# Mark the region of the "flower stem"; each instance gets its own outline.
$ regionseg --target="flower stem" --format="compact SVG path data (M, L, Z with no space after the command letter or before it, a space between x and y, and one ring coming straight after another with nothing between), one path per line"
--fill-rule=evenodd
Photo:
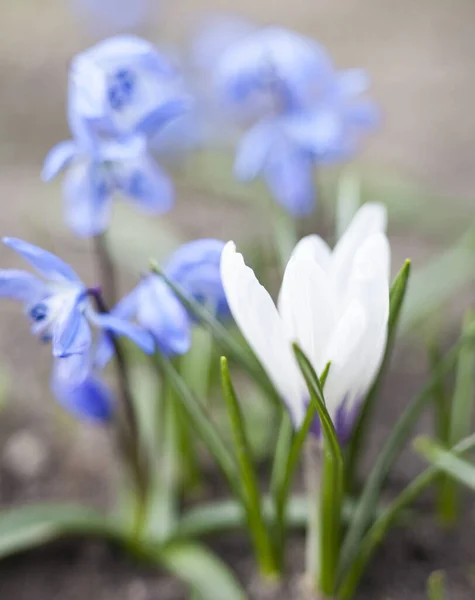
M103 291L107 305L112 307L117 301L117 275L113 259L111 257L107 242L106 235L103 233L93 236L95 262L96 260L97 275Z
M306 444L304 457L305 459L304 464L306 485L308 500L308 519L306 543L306 573L309 584L313 589L320 579L321 559L321 504L320 499L321 495L322 463L321 450L317 440L309 437Z
M123 414L118 420L119 440L122 450L127 459L131 477L134 485L134 512L132 530L133 539L138 540L142 533L146 521L147 511L149 480L148 466L141 449L139 424L130 385L130 380L128 366L123 350L116 336L112 332L107 332L114 349L115 360L118 383L122 400ZM93 294L98 310L102 313L108 313L107 307L99 290L94 290Z

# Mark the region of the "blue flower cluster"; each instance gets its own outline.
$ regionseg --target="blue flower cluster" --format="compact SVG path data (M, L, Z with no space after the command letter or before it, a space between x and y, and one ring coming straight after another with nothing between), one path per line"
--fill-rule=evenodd
M115 36L74 57L71 63L68 96L68 118L73 140L61 142L50 151L45 161L42 176L45 181L52 180L62 169L67 168L63 188L65 207L65 221L76 235L84 237L94 236L103 233L109 225L113 197L117 192L148 214L161 214L171 209L174 202L173 186L169 178L154 160L148 149L148 141L151 136L188 110L191 100L185 91L183 81L166 57L160 54L151 43L133 36Z
M247 27L228 27L229 36L216 31L200 46L213 58L207 64L214 82L215 99L250 126L239 143L235 165L236 176L245 181L262 175L277 202L294 216L307 215L314 207L313 167L349 157L355 150L360 134L374 125L379 117L374 104L364 96L369 84L366 74L360 70L336 71L326 51L315 42L284 29L273 27L259 29ZM150 149L157 138L186 137L198 114L181 75L169 60L150 43L132 35L119 35L103 41L74 57L70 65L67 115L73 139L56 144L45 159L42 176L47 182L66 169L63 186L65 221L75 234L82 237L100 236L109 226L113 199L118 193L147 214L161 214L171 209L174 203L173 183L153 158ZM5 238L3 242L27 260L41 277L19 270L0 270L0 295L22 302L36 336L52 344L53 364L52 388L58 400L75 414L102 423L110 418L113 406L112 394L100 378L100 371L114 355L111 336L125 335L147 353L161 352L169 356L189 351L193 318L161 277L150 273L108 313L98 312L93 305L94 288L87 289L71 267L47 251L17 239ZM172 255L164 268L166 275L192 297L223 317L229 313L220 275L220 258L224 243L212 238L187 243ZM94 349L91 325L101 330Z
M350 158L362 134L376 125L379 119L377 108L365 95L369 87L369 78L362 69L336 70L326 50L314 41L282 28L268 27L238 37L225 48L213 65L214 81L223 103L234 110L240 120L253 123L238 145L234 174L241 180L248 181L260 176L264 179L275 200L294 217L304 216L312 212L315 205L314 167Z

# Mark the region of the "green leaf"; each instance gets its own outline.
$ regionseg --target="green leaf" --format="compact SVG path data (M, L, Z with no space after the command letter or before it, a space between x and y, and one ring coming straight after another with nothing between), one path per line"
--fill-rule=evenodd
M460 350L456 370L455 387L452 401L449 405L449 413L446 426L448 430L447 439L441 438L440 441L451 447L470 433L472 418L474 398L475 352L475 346L466 345ZM455 481L443 477L440 490L439 507L443 521L447 526L455 521L459 512L458 486ZM471 330L474 319L473 313L469 312L466 316L462 330L462 335Z
M445 600L446 596L445 573L442 571L434 571L429 577L427 581L427 596L428 600Z
M274 575L277 569L268 529L263 518L261 497L252 457L245 430L242 414L230 377L226 357L221 357L221 373L223 394L227 405L234 442L235 452L240 471L244 504L246 508L248 523L260 567L264 575Z
M343 495L343 480L344 470L342 454L332 420L326 408L321 382L307 358L298 346L293 344L294 352L310 393L310 402L314 403L319 416L324 440L323 449L324 458L323 463L323 475L321 483L321 503L320 522L315 524L315 528L320 530L320 587L322 592L328 595L332 595L335 587L341 535ZM312 522L308 526L312 529ZM328 371L326 368L325 379Z
M390 528L401 518L402 511L415 501L420 494L430 485L436 481L441 471L441 465L436 465L428 468L411 482L393 501L382 513L378 515L358 546L358 551L354 557L349 569L340 579L341 583L338 588L337 596L339 600L350 600L353 596L363 573L370 559ZM456 454L461 454L471 451L475 446L475 434L463 440L453 449Z
M163 549L159 550L158 559L166 568L178 578L188 584L195 593L205 600L246 600L246 594L237 581L227 566L206 548L196 543L183 542L171 544Z
M195 316L202 325L210 330L222 350L240 364L254 381L258 382L261 387L276 404L280 406L280 400L273 386L262 368L255 357L239 343L232 336L220 322L216 319L212 313L199 303L192 298L179 286L167 278L156 262L151 261L151 270L163 278L180 300L183 305Z
M390 303L388 325L388 337L384 357L380 369L376 378L361 406L348 447L346 458L346 488L348 493L354 492L363 448L371 423L371 419L384 376L390 361L400 315L407 289L412 264L407 260L396 277L390 291Z
M156 356L160 367L163 371L168 380L169 385L172 386L176 394L188 416L190 421L190 425L194 428L224 474L234 494L238 497L240 496L240 484L235 460L229 452L216 427L209 416L203 404L190 390L183 379L173 366L169 359L157 352Z
M66 535L96 536L119 540L121 536L119 529L115 523L95 511L78 506L63 504L37 504L17 508L0 510L0 558L4 558L10 555L37 547Z
M439 469L457 481L463 484L475 492L475 465L467 460L457 456L445 448L437 442L426 437L421 436L414 441L414 449L420 454Z
M459 340L446 355L439 365L438 371L434 373L428 382L417 396L407 406L391 431L389 437L379 453L375 463L367 479L359 500L353 519L346 534L341 551L339 569L340 576L347 572L360 551L360 543L363 535L370 523L378 503L382 487L395 461L411 433L420 415L427 404L433 398L433 391L439 380L447 374L453 367L457 359L463 340Z

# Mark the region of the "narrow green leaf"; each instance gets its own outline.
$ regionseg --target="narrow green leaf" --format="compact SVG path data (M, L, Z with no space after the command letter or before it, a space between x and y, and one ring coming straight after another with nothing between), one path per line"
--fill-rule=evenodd
M202 325L211 331L216 341L225 352L242 366L253 380L256 381L275 403L280 405L280 400L277 395L273 386L262 368L256 358L231 336L224 326L203 306L192 298L179 286L167 278L156 262L151 261L151 270L163 278L180 300L183 305L197 318Z
M438 371L434 374L416 397L407 406L391 431L389 437L379 453L372 470L367 478L357 506L353 520L346 534L341 551L339 569L340 576L347 572L359 552L360 542L373 517L383 485L396 459L411 433L420 415L427 404L433 398L433 391L439 380L447 374L454 366L463 341L459 340L446 355L439 365Z
M0 510L0 558L40 546L66 535L96 536L119 540L121 536L118 526L103 515L92 510L73 505L43 504L37 504L17 508Z
M277 569L267 526L263 518L261 496L254 467L253 460L248 442L240 406L230 377L226 357L221 357L221 373L223 394L227 405L234 442L236 458L239 466L243 492L249 527L260 566L265 575L273 575Z
M178 578L188 584L193 591L200 597L207 600L246 600L246 594L232 574L229 568L215 555L203 546L196 543L183 542L171 544L163 549L159 550L158 559L166 568Z
M240 497L240 485L236 463L229 451L201 401L195 396L187 386L183 379L173 366L169 359L157 353L157 360L160 367L168 379L169 385L173 387L179 400L181 400L183 407L189 417L191 426L194 428L224 474L234 494Z
M376 519L364 536L358 547L358 552L354 555L353 560L347 572L343 573L336 597L340 600L349 600L353 597L362 575L369 561L377 548L395 522L399 520L403 510L416 500L419 495L430 485L436 481L441 471L441 465L436 465L428 468L411 482ZM457 455L468 452L475 448L475 434L461 441L453 450Z
M321 517L319 525L321 550L320 555L321 566L319 574L321 591L329 596L333 594L335 586L340 545L342 517L344 465L340 447L331 418L326 408L322 385L311 364L298 345L294 343L293 347L295 355L309 390L311 403L314 403L319 416L324 440L323 449L323 475L321 483Z
M414 449L420 454L439 469L460 483L475 491L475 465L463 458L457 456L445 448L437 442L426 437L421 436L414 441Z
M429 577L427 581L427 596L428 600L445 600L446 596L445 573L442 571L434 571Z
M474 401L475 350L474 346L466 345L460 349L456 369L455 386L451 404L448 402L448 409L439 418L446 417L446 437L439 437L439 441L450 448L470 433ZM457 483L452 478L442 477L438 500L439 510L443 524L450 525L455 522L460 512L459 505L459 492ZM475 321L473 313L469 312L465 318L462 330L462 336L470 331Z
M361 405L359 413L348 447L346 457L346 487L348 494L355 491L361 457L368 430L371 425L371 419L384 376L390 361L400 315L407 289L412 264L407 260L396 277L390 291L390 304L388 324L388 338L384 356L379 372L374 382Z

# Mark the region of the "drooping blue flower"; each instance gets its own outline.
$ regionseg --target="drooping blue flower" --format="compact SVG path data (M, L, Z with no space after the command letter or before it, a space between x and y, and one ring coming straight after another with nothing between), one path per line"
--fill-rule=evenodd
M244 182L262 176L275 200L294 217L304 216L312 212L315 204L314 167L350 158L356 150L359 138L378 122L378 113L374 104L364 96L370 85L366 73L358 68L339 72L335 69L326 51L314 41L282 28L268 27L240 37L223 51L214 68L214 77L222 101L232 107L239 118L250 126L239 143L235 165L235 175Z
M223 317L228 315L229 311L220 275L220 264L221 254L225 243L216 239L199 239L184 244L177 249L170 257L166 263L164 271L169 279L180 286L186 293L197 301L205 305L216 314Z
M108 314L99 314L94 311L87 289L78 276L70 266L55 255L36 246L15 238L3 238L3 242L28 262L38 273L40 277L24 271L13 269L0 270L0 297L8 298L19 301L23 304L26 315L31 320L31 332L45 342L51 341L53 356L60 359L76 355L75 364L75 372L78 380L83 380L86 376L89 366L89 353L92 342L90 324L118 335L126 335L147 353L153 352L154 344L149 333L129 322Z
M143 278L137 286L112 309L111 314L118 318L135 320L142 328L148 330L153 336L158 350L168 356L184 354L190 349L191 339L192 318L174 293L161 277L152 273ZM213 310L220 316L227 316L229 311L220 276L220 256L225 243L214 239L200 239L182 245L170 257L165 267L164 271L168 278L181 287L186 294ZM112 358L113 348L106 336L102 336L97 348L96 361L97 367L102 367Z
M191 323L186 310L167 284L157 274L150 274L141 280L139 284L112 309L111 314L120 319L135 320L140 326L152 334L157 349L166 356L185 354L189 350L191 343ZM96 364L100 369L107 364L113 355L113 347L108 337L103 335L99 341L96 353Z
M53 364L53 371L51 379L51 389L58 403L75 417L97 424L105 424L111 420L116 403L113 393L94 370L89 369L82 374L78 373L78 366L81 367L81 357L75 354L69 357L56 359Z
M129 35L121 35L112 37L75 56L71 64L69 82L69 120L84 119L97 132L114 136L128 135L155 131L174 118L184 113L190 107L190 96L185 92L182 79L168 59L157 51L154 45L138 37Z
M96 140L92 146L89 139L80 134L76 139L62 142L53 148L45 159L42 176L45 181L49 181L57 175L62 168L67 168L63 186L65 222L76 235L83 237L98 235L107 229L110 221L113 196L118 192L141 210L149 214L161 214L171 209L174 201L174 192L172 182L166 174L156 163L148 152L145 138L138 135L118 141L112 140Z

